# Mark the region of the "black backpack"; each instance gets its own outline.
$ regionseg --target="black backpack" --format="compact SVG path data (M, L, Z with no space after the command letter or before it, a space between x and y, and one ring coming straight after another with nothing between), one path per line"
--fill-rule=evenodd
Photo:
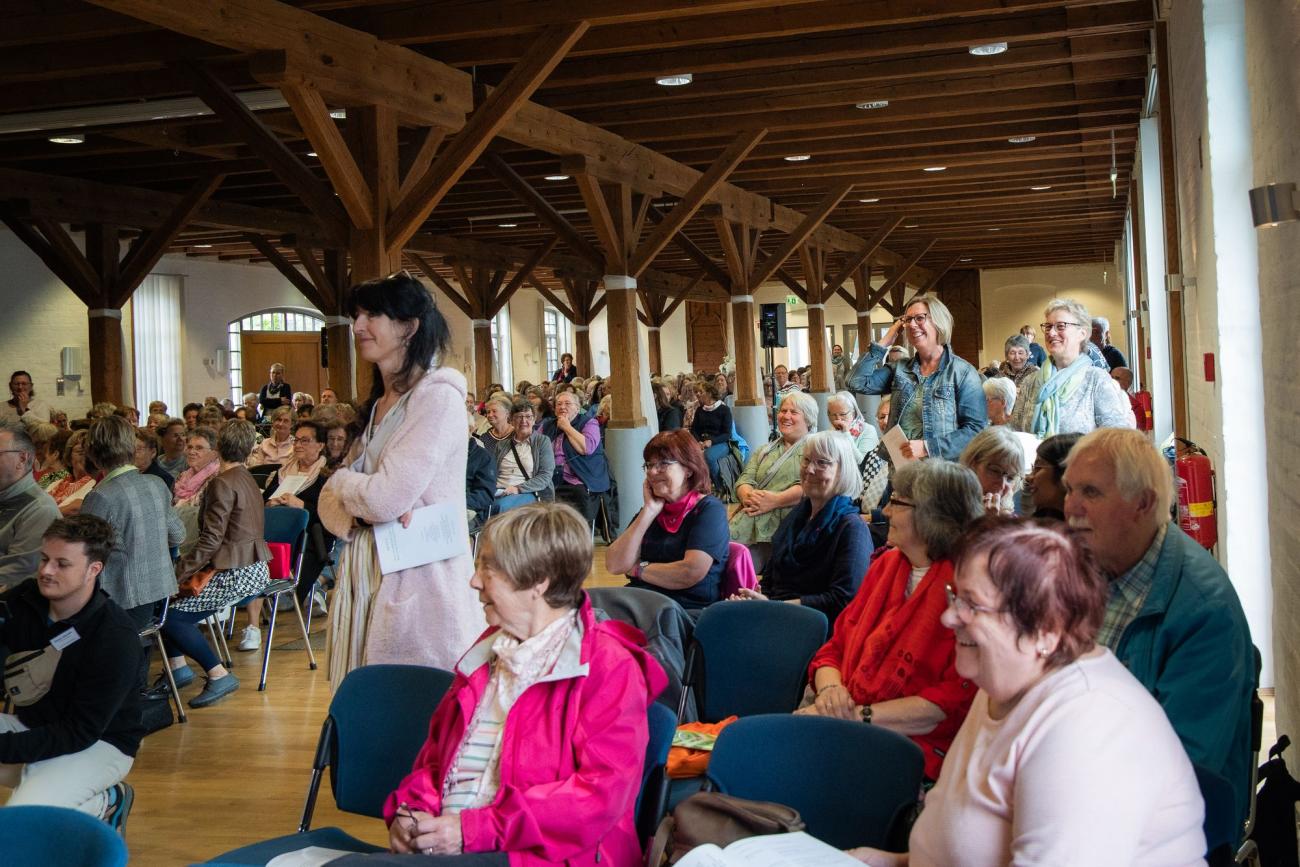
M1283 734L1269 752L1269 759L1259 768L1259 778L1263 781L1256 798L1256 821L1250 836L1258 848L1262 867L1300 867L1300 856L1297 849L1295 806L1300 799L1300 784L1289 774L1281 755L1290 745L1289 738Z

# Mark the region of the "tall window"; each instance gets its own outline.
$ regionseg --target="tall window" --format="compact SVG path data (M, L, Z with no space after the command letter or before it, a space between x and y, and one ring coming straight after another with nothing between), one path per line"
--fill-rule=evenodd
M509 309L507 304L491 321L491 339L493 364L492 381L500 383L508 391L513 388L513 375L512 364L509 317Z
M311 313L287 308L258 312L231 322L228 328L228 360L232 400L237 406L242 402L243 388L242 368L241 335L244 331L303 332L319 332L325 322L318 316Z
M810 364L810 353L808 337L808 330L806 326L787 328L787 346L789 363L787 367L791 369L801 367Z
M571 351L568 328L567 323L556 309L547 306L543 312L543 332L545 356L545 368L543 372L543 378L549 378L560 365L560 359L563 354Z
M155 400L163 400L173 414L178 414L182 405L180 334L181 330L181 299L182 277L173 275L151 275L146 277L132 297L132 312L135 390L137 403L142 407Z

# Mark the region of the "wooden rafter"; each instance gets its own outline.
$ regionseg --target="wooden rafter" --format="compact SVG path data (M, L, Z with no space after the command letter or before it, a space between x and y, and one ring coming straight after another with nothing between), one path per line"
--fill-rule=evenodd
M222 183L225 176L220 174L211 174L201 178L180 200L160 225L149 230L139 238L137 243L132 245L126 257L121 263L117 281L110 299L112 307L120 308L157 263L175 237L191 220L196 212L203 206Z
M330 110L316 88L307 83L287 83L280 88L319 159L354 227L367 230L374 225L373 193L354 157L330 114Z
M841 182L832 187L813 210L809 212L802 222L778 245L776 249L753 270L748 281L750 286L757 287L766 282L793 252L813 235L816 230L839 204L853 186L853 182Z
M550 240L537 247L533 254L522 264L502 290L496 293L492 300L488 309L488 319L496 316L508 301L531 276L534 270L545 256L551 252L560 239L553 236Z
M499 180L549 228L561 238L569 248L598 267L603 268L604 258L601 252L584 239L568 220L555 209L535 188L516 173L499 155L490 153L485 156L483 161L486 168Z

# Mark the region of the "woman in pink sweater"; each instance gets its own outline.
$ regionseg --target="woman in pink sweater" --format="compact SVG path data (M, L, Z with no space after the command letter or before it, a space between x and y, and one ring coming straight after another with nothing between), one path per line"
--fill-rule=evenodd
M403 663L451 669L485 626L484 616L469 582L473 567L469 553L381 576L372 525L407 519L414 508L447 502L463 515L467 439L464 435L466 384L460 372L438 365L450 342L449 330L426 288L405 273L356 285L349 299L358 354L376 367L371 398L360 414L367 422L348 463L333 473L320 495L318 511L326 530L347 543L340 556L329 630L329 677L335 689L349 670L366 664Z
M1109 590L1091 556L1058 524L1047 525L990 517L973 528L955 554L955 576L942 622L956 634L956 670L980 687L912 833L907 855L860 848L851 853L872 867L991 867L995 865L1070 865L1074 867L1187 867L1204 864L1203 804L1193 768L1160 705L1106 648L1095 644Z

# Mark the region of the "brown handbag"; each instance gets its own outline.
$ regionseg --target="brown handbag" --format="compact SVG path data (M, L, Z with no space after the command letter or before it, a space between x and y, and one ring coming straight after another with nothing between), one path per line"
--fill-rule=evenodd
M777 803L750 800L714 792L699 792L682 801L663 819L652 840L647 852L646 865L652 867L676 863L695 847L711 843L723 848L735 841L755 836L788 833L804 830L805 824L797 810Z
M176 597L181 598L192 598L200 595L218 570L213 565L209 564L179 581Z

